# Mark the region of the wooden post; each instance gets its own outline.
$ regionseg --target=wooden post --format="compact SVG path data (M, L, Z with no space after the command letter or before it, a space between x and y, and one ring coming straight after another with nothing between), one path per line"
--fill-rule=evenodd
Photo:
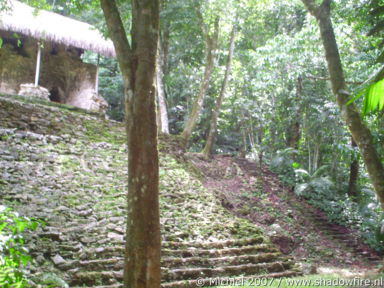
M37 43L38 47L37 52L36 69L35 78L35 84L34 82L35 87L37 87L39 83L40 66L41 58L41 44L39 40Z
M99 66L100 60L100 56L98 53L97 58L96 74L95 87L95 91L98 95L99 81Z

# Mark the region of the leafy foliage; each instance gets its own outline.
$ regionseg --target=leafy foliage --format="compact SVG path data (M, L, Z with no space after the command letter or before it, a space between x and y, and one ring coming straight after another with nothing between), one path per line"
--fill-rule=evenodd
M291 156L296 153L298 152L291 148L286 149L278 152L276 156L272 158L270 165L272 171L280 176L280 178L286 185L293 186L295 185L296 181L295 171L293 167L295 162L291 159Z
M376 110L382 110L384 107L384 79L370 85L366 88L365 88L352 99L349 103L355 101L361 97L364 96L363 112L363 115L367 115L372 112Z
M19 288L23 287L27 287L27 281L24 275L23 270L31 260L31 256L28 255L28 252L24 246L25 242L22 235L25 230L35 231L38 226L38 221L32 220L28 218L19 216L17 213L4 206L0 206L0 282L0 286L6 288L15 287Z
M372 247L378 250L382 251L384 242L383 217L383 213L377 204L374 191L366 188L360 195L361 198L360 203L353 201L344 193L337 191L335 184L329 177L321 176L323 170L327 166L323 166L304 182L296 184L294 191L296 195L306 198L311 204L325 212L329 220L335 223L360 230L367 243Z

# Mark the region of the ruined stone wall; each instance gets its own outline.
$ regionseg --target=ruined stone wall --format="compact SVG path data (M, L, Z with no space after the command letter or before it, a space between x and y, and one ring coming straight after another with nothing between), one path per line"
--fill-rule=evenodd
M46 42L42 51L42 60L39 84L49 90L50 94L50 99L55 102L73 105L88 110L99 111L104 109L107 105L104 99L95 93L96 70L96 66L91 64L83 63L80 57L82 53L81 49L70 48L52 43ZM35 78L35 72L37 48L37 41L26 37L16 38L10 33L0 31L0 36L4 40L4 44L0 51L0 92L10 94L18 94L20 88L20 84L33 83Z
M112 142L125 143L124 128L123 123L105 119L98 113L88 111L75 107L69 106L28 98L22 96L2 95L0 92L0 126L4 128L16 128L20 130L29 131L41 134L58 135L68 135L68 137L86 138L90 138L97 141L98 138L105 137L110 137ZM116 131L115 135L109 134L112 131ZM114 138L117 134L119 138Z
M0 36L4 41L4 43L0 50L0 92L11 94L18 94L20 84L25 83L32 83L34 79L35 59L37 57L32 57L30 49L26 49L26 47L31 47L31 42L27 39L24 40L24 48L18 47L18 40L14 39L9 36L10 42L6 41L8 34L1 34L0 32Z

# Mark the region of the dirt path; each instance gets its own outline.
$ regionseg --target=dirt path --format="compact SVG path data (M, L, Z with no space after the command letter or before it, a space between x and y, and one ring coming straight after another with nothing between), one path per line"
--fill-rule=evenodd
M299 262L303 263L314 271L319 267L336 267L340 269L345 268L356 271L373 271L381 261L381 257L366 245L362 241L357 232L342 226L330 223L322 212L308 204L304 199L300 199L289 189L283 186L276 175L270 172L268 168L246 160L224 155L219 155L207 161L195 154L190 154L189 159L203 172L205 179L204 184L206 188L214 190L217 195L221 200L223 206L232 211L235 215L251 220L265 231L272 241L280 247L282 253L293 256Z

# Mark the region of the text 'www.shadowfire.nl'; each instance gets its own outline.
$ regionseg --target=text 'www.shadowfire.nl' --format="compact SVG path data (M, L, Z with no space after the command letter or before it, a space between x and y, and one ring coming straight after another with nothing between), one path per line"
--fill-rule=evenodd
M200 278L196 280L196 287L223 286L232 286L265 287L275 287L279 288L288 287L354 287L358 286L363 287L384 287L384 278L374 279L366 279L358 277L352 278L345 278L347 279L340 278L326 279L328 278L309 279L275 278L251 278L247 277L241 278Z

